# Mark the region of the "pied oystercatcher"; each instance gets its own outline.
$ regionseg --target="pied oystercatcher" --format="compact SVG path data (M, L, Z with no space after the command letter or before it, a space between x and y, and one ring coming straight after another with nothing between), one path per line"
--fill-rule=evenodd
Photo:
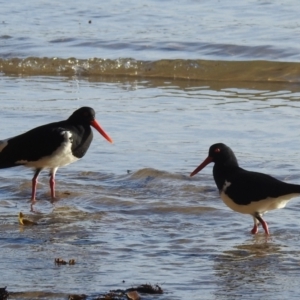
M35 168L35 173L32 182L32 197L31 195L32 205L35 201L37 181L40 172L46 168L50 169L50 181L51 197L55 199L55 174L58 168L69 164L76 161L84 156L90 145L93 138L93 134L90 126L94 127L105 139L112 143L112 140L95 119L95 111L89 107L82 107L74 112L67 120L48 124L37 127L27 132L17 136L0 141L0 168L8 168L22 165L28 167Z
M221 199L228 207L237 212L252 215L254 222L254 226L250 233L255 234L258 232L258 225L261 224L266 234L269 234L268 226L261 216L268 211L275 209L283 208L291 198L300 195L300 185L286 183L276 179L266 174L248 171L239 167L237 160L232 150L226 144L218 143L210 147L208 156L189 176L193 176L203 169L209 163L214 162L213 173L215 182L219 190Z

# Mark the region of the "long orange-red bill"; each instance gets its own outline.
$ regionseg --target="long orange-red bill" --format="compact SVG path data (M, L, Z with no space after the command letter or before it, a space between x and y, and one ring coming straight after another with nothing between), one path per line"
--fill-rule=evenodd
M190 174L191 177L198 173L200 171L207 165L212 162L213 158L209 156Z
M90 121L92 122L90 123L92 127L94 127L105 139L111 143L113 143L113 141L110 137L102 128L99 123L96 120L92 120L94 121Z

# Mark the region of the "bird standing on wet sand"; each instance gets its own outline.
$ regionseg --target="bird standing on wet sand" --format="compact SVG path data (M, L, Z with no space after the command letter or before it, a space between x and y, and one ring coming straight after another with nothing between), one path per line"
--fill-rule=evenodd
M35 173L32 182L32 193L31 200L33 205L36 199L36 194L37 180L40 172L46 168L50 169L50 186L52 199L55 199L55 175L58 168L69 164L76 161L84 156L90 145L93 138L93 134L90 126L94 127L101 135L111 143L114 141L110 138L95 119L95 111L89 107L82 107L74 112L67 120L48 124L40 126L20 135L0 141L0 169L21 166L30 167L35 169Z
M214 162L213 173L215 182L219 190L221 199L231 209L240 213L252 215L254 222L254 226L250 233L255 234L258 232L258 225L261 224L266 234L269 235L268 224L263 220L262 215L268 211L275 209L283 208L292 197L296 197L300 195L300 185L285 183L270 176L262 173L248 171L239 167L237 160L232 150L224 144L220 143L211 146L209 150L209 155L189 176L193 176L203 169L209 163Z

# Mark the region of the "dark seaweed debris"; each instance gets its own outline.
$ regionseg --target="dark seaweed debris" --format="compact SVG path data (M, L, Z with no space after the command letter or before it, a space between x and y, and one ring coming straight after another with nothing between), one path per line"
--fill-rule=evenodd
M102 295L101 295L94 299L95 300L122 300L127 299L123 291L119 290L115 290L117 291L110 291L109 293Z
M10 294L6 291L6 287L2 288L0 288L0 300L4 300L8 299L9 295Z
M66 265L67 263L66 261L61 258L55 258L54 261L56 265ZM70 265L74 265L76 263L75 259L70 259L68 264Z
M138 292L142 293L153 294L163 294L163 291L160 286L156 284L157 285L152 286L151 284L145 284L138 286L135 290Z
M105 294L95 295L91 296L81 295L69 295L69 300L82 300L86 299L93 300L127 300L129 299L127 293L134 291L138 293L149 294L163 294L163 290L162 289L158 284L154 285L148 284L143 284L136 287L132 287L125 290L117 289L119 290L112 290Z
M87 296L83 294L81 295L69 295L68 300L84 300L88 297Z

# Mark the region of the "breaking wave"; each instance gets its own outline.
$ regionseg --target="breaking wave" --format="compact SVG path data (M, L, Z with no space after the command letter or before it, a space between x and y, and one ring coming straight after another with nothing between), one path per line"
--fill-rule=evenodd
M145 78L149 77L198 80L209 81L262 82L300 82L300 63L294 62L262 61L264 60L252 61L228 61L206 60L191 60L177 59L171 60L165 59L154 61L143 61L130 58L109 59L95 58L87 59L65 58L51 58L29 57L24 59L18 58L0 59L0 73L7 75L20 75L29 76L33 75L68 76L80 76L84 77L95 76L124 76L136 78Z

